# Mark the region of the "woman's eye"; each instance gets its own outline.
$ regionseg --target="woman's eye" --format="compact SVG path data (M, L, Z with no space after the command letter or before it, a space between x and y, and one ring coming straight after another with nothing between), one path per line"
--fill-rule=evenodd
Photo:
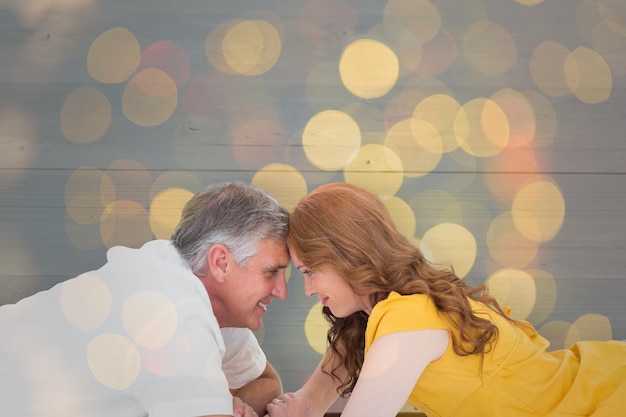
M313 271L309 270L302 270L302 274L307 277L310 277L313 273Z

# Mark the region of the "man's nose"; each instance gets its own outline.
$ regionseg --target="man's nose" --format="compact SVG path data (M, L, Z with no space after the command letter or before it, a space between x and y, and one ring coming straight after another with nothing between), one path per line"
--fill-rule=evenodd
M281 270L281 276L277 278L276 282L272 291L271 294L276 297L285 300L288 294L286 278L284 270Z

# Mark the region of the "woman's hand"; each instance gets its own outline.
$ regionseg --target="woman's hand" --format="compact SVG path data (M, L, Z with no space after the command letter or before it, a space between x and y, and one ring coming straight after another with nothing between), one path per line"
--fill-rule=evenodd
M267 410L270 417L308 417L312 416L312 407L304 398L292 393L287 393L281 395L273 400L267 406Z

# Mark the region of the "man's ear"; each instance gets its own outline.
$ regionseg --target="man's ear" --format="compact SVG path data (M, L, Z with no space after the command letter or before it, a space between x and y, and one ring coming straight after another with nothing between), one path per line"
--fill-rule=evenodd
M227 275L229 270L230 252L226 246L222 244L215 244L207 251L207 268L211 275L216 281L221 283L225 281Z

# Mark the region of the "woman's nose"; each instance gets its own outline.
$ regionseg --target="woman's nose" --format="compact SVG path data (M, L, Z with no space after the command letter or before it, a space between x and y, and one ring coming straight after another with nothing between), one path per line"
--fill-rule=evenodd
M309 296L313 296L316 293L312 282L311 278L310 278L306 276L304 277L304 281L305 295L311 297Z

